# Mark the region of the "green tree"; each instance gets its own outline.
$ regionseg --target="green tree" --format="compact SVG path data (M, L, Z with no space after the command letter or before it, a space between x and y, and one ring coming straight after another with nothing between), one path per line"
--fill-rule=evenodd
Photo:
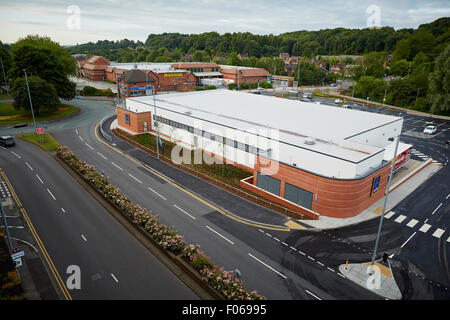
M402 40L398 41L393 52L392 61L395 62L403 59L408 60L410 56L411 52L411 48L408 39L400 39Z
M51 111L55 111L60 103L55 87L53 85L37 76L30 76L28 79L29 88L32 101L33 109L35 115L39 115L41 109L45 109ZM14 108L18 109L22 108L26 110L31 110L25 77L20 78L16 78L11 85L11 92L14 99Z
M402 59L392 63L390 67L389 72L391 75L400 76L402 77L406 75L407 74L409 69L410 63L404 59Z
M369 96L369 100L381 102L383 101L385 91L388 87L385 81L376 78L372 76L362 76L359 80L354 87L354 95L361 98L365 99Z
M435 60L435 64L434 71L430 74L429 79L429 84L432 97L431 104L431 110L433 113L440 112L450 112L450 95L449 91L450 87L450 43L446 48Z

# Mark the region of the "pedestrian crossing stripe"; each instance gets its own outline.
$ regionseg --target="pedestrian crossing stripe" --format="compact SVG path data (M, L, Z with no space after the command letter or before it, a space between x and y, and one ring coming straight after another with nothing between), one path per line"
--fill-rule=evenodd
M419 221L415 219L411 219L408 223L407 226L411 228L413 228L418 222Z
M402 215L401 215L397 217L394 221L398 223L402 223L406 218L406 216Z
M431 227L432 226L426 223L422 224L424 225L418 230L424 233L426 233Z
M386 215L385 213L385 218L389 219L390 218L396 213L392 211L388 212Z
M433 236L437 238L442 238L440 237L444 234L445 230L439 228L438 227L432 235Z

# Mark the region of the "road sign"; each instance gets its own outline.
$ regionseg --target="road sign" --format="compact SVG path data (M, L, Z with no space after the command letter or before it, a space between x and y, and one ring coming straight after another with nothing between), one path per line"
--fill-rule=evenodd
M39 134L44 134L44 128L43 127L39 127L37 128L36 129L36 133Z
M22 266L22 259L20 258L16 258L18 259L13 259L13 261L15 265L16 268Z
M293 87L298 87L298 82L296 81L293 82Z
M19 251L15 253L11 254L11 258L14 260L18 258L23 257L25 254L23 250L21 251Z

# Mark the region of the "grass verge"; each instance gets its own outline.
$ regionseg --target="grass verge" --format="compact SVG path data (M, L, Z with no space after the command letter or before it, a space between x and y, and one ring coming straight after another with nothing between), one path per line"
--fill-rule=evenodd
M4 102L0 104L0 125L10 125L22 123L29 123L33 122L31 111L29 111L22 109L16 110L13 106L13 102ZM77 112L80 109L71 105L65 104L61 104L57 111L40 110L39 115L35 116L36 122L48 121L68 116Z
M18 136L16 137L27 141L28 141L37 145L45 150L50 151L56 151L60 146L59 142L53 137L49 134L45 134L41 135L34 134L30 134Z

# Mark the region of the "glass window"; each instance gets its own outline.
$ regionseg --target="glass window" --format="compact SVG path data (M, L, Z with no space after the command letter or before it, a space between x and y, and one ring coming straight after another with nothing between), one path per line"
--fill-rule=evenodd
M258 187L271 193L279 196L280 195L280 191L281 181L277 179L267 175L261 174L263 173L258 172L257 175L257 185Z
M313 193L303 189L295 186L288 183L286 183L285 186L284 198L290 201L308 209L312 209L312 205Z

